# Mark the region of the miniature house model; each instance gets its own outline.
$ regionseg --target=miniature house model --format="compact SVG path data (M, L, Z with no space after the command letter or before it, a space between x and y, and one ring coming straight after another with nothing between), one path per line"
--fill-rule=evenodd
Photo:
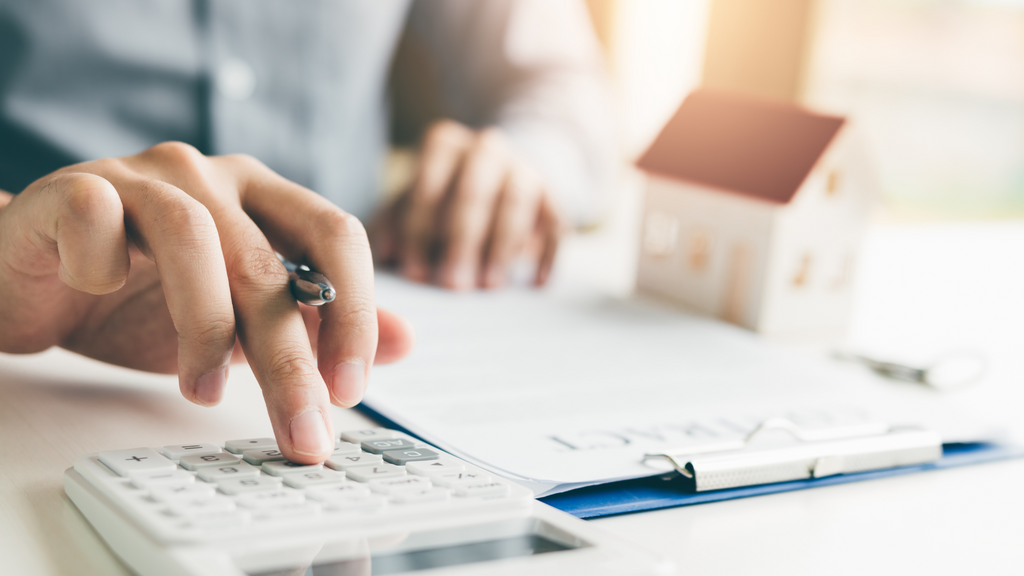
M689 96L637 164L648 175L637 283L640 291L668 297L697 310L766 334L785 337L837 337L844 333L851 306L852 277L874 186L863 158L843 118L811 113L796 106L701 90Z

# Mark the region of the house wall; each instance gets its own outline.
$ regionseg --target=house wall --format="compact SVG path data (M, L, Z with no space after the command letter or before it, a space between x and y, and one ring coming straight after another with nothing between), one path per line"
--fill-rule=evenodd
M645 203L641 228L641 251L638 261L637 287L640 291L669 298L695 310L753 329L761 315L762 287L764 281L773 219L780 206L775 204L650 174L647 181Z
M818 163L790 204L779 212L771 242L763 305L757 325L760 332L777 337L793 337L841 338L845 333L853 303L852 296L860 247L873 193L870 175L858 150L856 139L845 128Z

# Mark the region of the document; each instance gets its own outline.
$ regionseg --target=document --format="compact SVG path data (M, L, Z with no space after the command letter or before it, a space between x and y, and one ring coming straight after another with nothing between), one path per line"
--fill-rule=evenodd
M998 433L956 415L933 391L883 382L855 368L785 349L737 327L658 304L575 291L519 289L456 294L383 275L377 277L378 303L408 317L418 333L414 353L396 365L375 367L364 403L372 410L441 448L528 486L541 496L592 484L654 475L663 471L643 461L644 453L671 450L707 451L717 444L735 444L766 418L786 417L807 431L871 429L880 423L930 426L940 432L945 442L986 440Z

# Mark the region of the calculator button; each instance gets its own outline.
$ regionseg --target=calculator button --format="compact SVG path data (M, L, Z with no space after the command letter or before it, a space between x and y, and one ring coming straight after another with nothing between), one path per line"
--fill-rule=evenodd
M303 493L298 490L279 488L274 490L244 494L237 497L236 501L239 506L246 508L260 508L284 504L303 503L305 500Z
M173 486L162 486L150 489L150 497L153 501L168 503L186 501L201 501L215 498L216 489L214 485L202 483L194 483L196 484Z
M198 472L198 477L202 480L208 482L218 482L233 478L254 478L260 476L260 469L243 462L225 466L209 467L200 468Z
M379 455L369 454L362 452L357 453L343 454L335 453L324 462L325 466L337 470L346 470L350 468L364 466L379 464L383 464L383 458Z
M255 478L232 478L219 481L217 485L220 491L226 494L231 495L243 494L247 493L279 489L281 486L281 479L264 475L261 475Z
M282 453L275 447L274 448L247 450L242 453L245 461L253 465L260 466L265 462L285 459Z
M168 458L177 461L183 456L192 455L196 455L213 454L222 452L221 448L217 445L206 443L196 443L198 444L174 445L164 446L161 450L162 454Z
M289 474L300 472L304 472L317 471L322 469L322 464L307 465L283 460L281 461L275 461L265 462L262 466L262 471L273 476L283 476Z
M272 519L302 516L312 516L321 513L321 504L314 502L298 502L261 508L257 508L252 510L254 517L261 519Z
M176 516L192 516L206 513L231 511L236 508L236 503L229 498L221 496L210 499L202 499L188 500L172 503L169 507L169 511Z
M372 428L374 429L356 430L340 433L340 439L344 441L359 444L365 440L391 439L397 437L397 432L395 431L383 428Z
M385 463L375 465L351 467L345 470L347 478L360 482L367 482L373 480L395 477L404 476L406 472L404 468Z
M175 470L176 466L173 462L150 448L135 448L131 449L99 452L99 460L117 474L121 476L129 476L141 473L147 474L151 473Z
M465 470L465 466L463 462L447 456L443 456L432 461L410 462L406 467L408 471L413 474L425 476L434 476L461 472Z
M474 481L455 484L452 488L455 495L459 497L495 497L508 495L509 490L509 486L505 483L494 481Z
M246 439L230 440L225 443L225 449L229 452L236 454L240 454L248 450L273 449L277 449L277 444L275 438L255 438L253 439Z
M357 453L361 451L360 445L348 442L337 441L335 446L334 453Z
M338 491L319 491L307 490L307 496L311 499L320 502L324 508L331 511L346 512L360 511L365 512L377 510L384 507L387 501L386 497L372 494L364 486L357 484L347 484L337 487ZM354 491L354 488L363 488L363 492Z
M404 465L410 462L420 461L437 460L440 454L432 450L423 448L414 448L416 449L396 450L389 450L382 453L384 460L390 463L398 465Z
M191 528L222 531L226 529L243 527L251 521L251 513L245 510L232 510L228 511L212 512L197 514L189 517L185 526Z
M367 497L372 493L367 485L357 483L347 482L339 485L311 487L305 491L307 497L311 499L323 502L330 502L338 500Z
M324 486L338 484L345 482L345 473L322 469L322 470L291 474L284 476L284 484L295 488L302 489L317 486Z
M168 471L149 474L138 474L133 477L132 484L139 488L150 488L160 486L187 485L195 482L195 477L191 474L185 471L178 469Z
M394 494L405 491L421 491L430 489L432 486L429 480L423 477L417 476L405 476L401 477L370 481L369 486L373 492L388 495Z
M178 462L183 468L194 471L204 467L229 465L238 464L240 460L239 456L224 452L213 454L182 456Z
M390 496L390 501L397 504L414 504L441 501L448 500L449 496L449 491L443 488L434 487L427 490L417 491L404 491L396 493Z
M455 472L439 475L432 475L430 478L434 484L447 487L452 487L469 482L483 482L490 481L491 477L486 474L475 472Z
M415 447L414 443L405 439L398 438L394 439L384 439L363 441L361 444L363 450L375 454L380 454L386 451L411 449Z

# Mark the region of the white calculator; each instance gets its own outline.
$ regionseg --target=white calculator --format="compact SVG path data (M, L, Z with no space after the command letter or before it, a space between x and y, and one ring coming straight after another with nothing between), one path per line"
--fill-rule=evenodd
M284 460L272 437L107 451L80 457L65 473L65 492L111 548L135 572L142 575L355 576L414 573L428 575L648 575L673 573L672 565L650 553L602 533L597 528L535 500L530 491L394 430L378 428L341 433L332 457L320 465L302 465Z

